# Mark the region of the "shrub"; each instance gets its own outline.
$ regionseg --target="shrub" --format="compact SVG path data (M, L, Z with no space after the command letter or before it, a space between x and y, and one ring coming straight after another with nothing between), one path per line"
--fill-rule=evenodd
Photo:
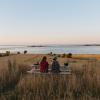
M2 57L2 54L0 52L0 57Z
M50 56L51 55L54 53L50 52Z
M51 52L49 53L47 54L51 56L54 54Z
M10 55L10 51L6 51L6 52L5 56L9 56Z
M22 54L19 52L17 52L17 54Z
M58 54L53 54L53 56L56 56Z
M57 54L57 57L61 57L60 53L58 56Z
M67 61L65 64L64 62L64 66L68 66L69 65Z
M27 50L26 51L25 49L24 54L27 54Z
M65 52L63 55L62 53L62 57L65 58L66 56Z
M72 53L68 53L67 56L67 58L72 58Z

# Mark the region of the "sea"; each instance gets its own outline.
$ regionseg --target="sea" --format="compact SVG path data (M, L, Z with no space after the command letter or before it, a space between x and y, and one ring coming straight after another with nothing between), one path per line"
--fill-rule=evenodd
M62 54L66 53L79 54L100 54L100 46L91 46L77 45L52 45L40 46L36 46L22 45L0 45L0 53L5 53L6 51L10 51L12 53L17 53L18 52L23 53L26 49L29 55L30 54L47 54L51 52L55 54Z

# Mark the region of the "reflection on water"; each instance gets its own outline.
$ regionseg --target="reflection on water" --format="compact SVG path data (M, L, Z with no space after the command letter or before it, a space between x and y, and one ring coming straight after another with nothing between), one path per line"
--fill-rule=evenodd
M74 46L76 45L73 46L69 45L71 46L67 45L69 46L55 46L41 47L35 47L21 46L0 46L0 53L5 53L7 51L11 51L9 52L15 53L19 51L22 53L25 49L26 51L27 49L28 53L37 54L45 54L50 52L57 53L69 53L70 52L74 54L100 54L100 46Z

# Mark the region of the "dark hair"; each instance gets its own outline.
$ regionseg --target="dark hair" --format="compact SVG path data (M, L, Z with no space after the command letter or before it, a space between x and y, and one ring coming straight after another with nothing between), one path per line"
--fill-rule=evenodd
M54 57L53 60L57 60L57 57Z
M44 56L41 61L41 62L46 61L47 57L45 56Z

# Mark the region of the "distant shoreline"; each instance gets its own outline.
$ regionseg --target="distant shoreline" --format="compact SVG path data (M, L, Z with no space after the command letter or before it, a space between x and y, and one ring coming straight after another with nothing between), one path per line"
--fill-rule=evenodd
M30 46L26 46L29 47L52 47L50 46L39 45L32 45Z
M81 45L84 46L100 46L100 44L83 44L85 45Z
M43 45L0 45L1 46L18 46L31 47L49 47L62 46L100 46L100 44L52 44L48 45L50 44L46 45L45 44Z

